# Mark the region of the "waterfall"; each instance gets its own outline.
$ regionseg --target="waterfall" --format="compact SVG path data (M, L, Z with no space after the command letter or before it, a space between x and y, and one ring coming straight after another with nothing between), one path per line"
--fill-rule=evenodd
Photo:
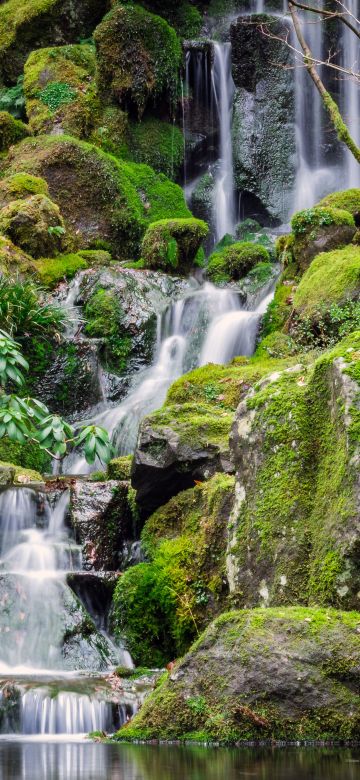
M232 78L231 55L231 43L214 43L214 61L212 77L214 94L219 122L219 137L220 157L216 171L214 197L214 220L216 228L216 238L219 242L225 234L234 234L236 222L235 203L235 191L232 144L232 104L234 92L234 83Z
M341 83L342 89L342 103L344 119L349 129L351 135L357 145L360 146L360 94L359 83L355 78L351 78L344 75ZM343 51L342 64L354 72L359 72L360 64L359 50L360 52L359 40L349 28L343 25L342 45ZM344 186L349 187L360 187L360 166L348 149L345 150L346 174L346 181ZM346 6L351 14L350 21L356 26L359 13L359 4L358 0L348 0Z
M158 317L157 342L153 364L135 375L129 393L120 405L103 409L91 421L104 427L110 432L117 454L130 454L135 449L140 422L144 416L161 407L171 384L183 374L207 362L226 363L239 354L248 355L253 353L260 317L269 301L267 294L262 303L253 312L243 308L239 293L230 289L220 289L209 283L200 286L194 282L194 289L186 297L171 304L165 312ZM64 466L66 472L76 474L87 473L90 469L84 458L75 454L67 459Z
M13 709L18 714L12 718L11 732L27 734L67 734L116 728L132 714L136 703L123 701L126 711L121 711L113 695L104 684L84 678L76 681L74 668L92 671L95 676L117 664L131 667L132 663L125 651L115 647L104 631L93 630L93 637L78 632L83 622L89 620L88 614L67 583L68 571L81 573L81 549L71 538L65 522L69 504L69 491L65 490L52 509L44 495L28 488L10 488L0 494L0 723L8 725L6 717L2 719L2 708L7 709L9 678L12 686L17 686ZM38 681L46 679L52 682L40 685Z

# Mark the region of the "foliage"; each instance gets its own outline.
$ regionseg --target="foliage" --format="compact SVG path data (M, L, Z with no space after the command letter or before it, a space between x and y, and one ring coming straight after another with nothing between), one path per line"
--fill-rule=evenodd
M6 436L10 441L22 445L27 442L38 444L39 448L57 459L63 458L67 453L69 446L79 447L84 450L85 457L88 463L93 464L97 458L104 463L109 459L111 451L108 434L104 429L91 425L80 428L77 432L57 415L51 415L46 406L36 399L30 398L21 398L12 394L7 396L5 389L8 384L19 387L24 384L24 371L28 371L29 365L19 350L19 346L5 331L0 331L0 384L2 391L0 397L0 439Z
M331 193L323 198L317 205L323 208L333 208L348 211L354 218L357 225L360 217L360 189L354 188L348 190Z
M1 277L0 282L0 328L26 344L27 340L34 336L38 339L47 340L57 335L64 328L65 314L60 307L45 301L41 289L37 288L33 281Z
M210 256L207 269L208 276L213 281L218 283L227 282L233 279L237 280L244 277L252 268L260 263L269 263L270 259L270 255L266 248L259 244L248 242L238 242L217 250Z
M318 206L298 212L292 217L291 222L292 230L295 236L302 235L317 227L323 227L331 225L345 225L354 226L354 220L352 216L348 211L330 207L326 208Z
M0 152L6 151L11 146L17 143L29 135L28 127L21 121L15 118L9 113L5 111L0 111Z
M185 274L193 265L197 254L208 233L208 226L203 221L192 218L190 219L176 219L162 220L152 223L147 230L142 243L142 256L146 267L162 269L166 271L177 271Z
M103 339L105 346L105 358L108 365L121 374L124 370L131 350L131 338L127 335L122 326L123 316L123 311L119 301L114 291L98 288L93 294L86 305L85 310L85 315L87 322L85 330L88 336Z
M0 90L0 111L9 112L15 119L22 120L26 119L25 104L25 100L23 87L24 77L19 75L16 85L9 88L4 88Z

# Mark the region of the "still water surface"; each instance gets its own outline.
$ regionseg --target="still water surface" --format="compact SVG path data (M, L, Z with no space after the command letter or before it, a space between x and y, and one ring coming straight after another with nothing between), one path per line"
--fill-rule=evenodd
M247 780L346 780L360 780L360 750L346 749L280 748L270 749L208 749L199 747L103 745L91 743L75 743L28 741L1 741L0 746L0 780Z

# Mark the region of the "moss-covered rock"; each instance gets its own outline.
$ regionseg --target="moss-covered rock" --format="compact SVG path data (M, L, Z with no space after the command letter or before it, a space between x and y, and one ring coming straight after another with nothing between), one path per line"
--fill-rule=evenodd
M294 238L291 249L294 257L299 266L303 270L307 268L314 257L321 252L336 249L350 243L355 234L356 230L354 219L350 212L332 207L323 207L319 206L296 213L292 218L291 225Z
M36 267L33 259L18 247L14 245L8 237L0 235L0 268L3 273L14 275L23 275L36 272Z
M108 95L110 99L118 101L120 106L135 110L140 118L147 104L165 98L171 103L175 98L181 57L181 48L176 33L163 18L152 14L138 6L117 5L104 19L97 28L94 35L96 44L99 73L99 89L103 95Z
M0 77L7 83L14 83L22 72L24 64L31 50L44 46L51 46L74 42L80 38L87 38L106 11L107 5L107 0L51 0L7 0L0 5Z
M241 742L331 740L357 740L360 715L357 685L360 650L358 637L360 613L290 607L281 609L247 610L225 613L215 620L172 671L148 698L137 716L117 733L117 739L171 739L210 741L231 744Z
M122 457L115 458L109 461L107 468L107 475L108 479L117 480L128 480L130 477L132 460L132 456L120 456Z
M158 219L173 217L189 217L190 213L186 206L181 188L161 174L157 174L147 166L118 160L92 145L68 136L40 136L33 139L27 139L12 149L7 162L7 175L18 173L28 173L45 178L49 188L50 196L59 206L66 223L68 239L72 238L75 248L99 248L99 241L117 257L134 259L147 224Z
M233 495L233 477L217 474L208 482L182 493L156 512L145 524L142 534L142 548L149 562L138 565L127 571L118 582L114 598L114 622L117 633L126 638L129 649L136 662L154 665L162 665L185 651L198 632L222 607L227 594L225 574L225 557L228 519Z
M0 487L8 487L14 485L43 485L43 478L41 474L35 470L24 468L21 466L6 462L0 461Z
M293 304L296 311L304 316L313 315L317 312L334 304L341 304L348 300L357 298L360 291L360 247L350 245L342 249L321 253L315 258L301 279L294 295Z
M24 91L26 102L26 110L32 132L37 134L65 132L77 137L87 137L95 124L99 108L95 75L96 68L95 49L90 45L71 45L73 46L55 47L36 50L32 52L25 65Z
M184 158L184 137L182 131L174 124L162 121L156 118L149 117L140 122L132 122L129 126L129 156L135 163L144 163L152 167L156 172L164 174L173 180L178 178Z
M51 472L51 458L45 451L40 449L37 444L30 443L20 444L12 441L6 437L0 439L0 458L1 462L11 463L17 468L28 470L42 474Z
M24 173L18 173L0 180L0 209L12 201L25 199L34 195L42 195L49 196L49 192L47 182L43 179L39 177Z
M17 143L29 135L29 129L23 122L18 119L16 119L9 113L5 111L0 111L0 152L4 152L12 145Z
M194 39L200 34L202 23L202 16L198 8L187 0L179 0L179 2L174 2L174 0L142 0L137 4L143 6L148 10L163 17L169 24L175 28L179 35L187 40ZM118 0L112 0L113 5L117 4ZM133 0L125 0L124 5L128 2Z
M224 283L232 280L238 280L242 278L259 263L270 263L270 256L268 250L260 244L245 241L233 244L213 253L210 257L207 268L207 272L210 279L216 283Z
M358 558L357 518L360 504L358 477L359 449L359 360L360 332L349 337L308 367L300 364L265 379L239 406L232 432L231 447L237 470L236 501L230 525L228 572L231 590L240 605L250 606L301 603L330 605L353 608L359 604L360 574Z
M54 255L61 249L65 232L64 222L61 215L59 207L45 195L32 195L28 199L12 201L0 211L0 231L8 236L16 245L36 258L46 254Z
M202 220L191 219L172 219L162 220L152 223L147 230L142 243L142 256L145 266L149 268L156 268L167 271L184 273L188 273L194 263L197 254L208 233L208 226Z
M42 285L51 289L57 286L59 282L72 279L78 271L91 267L106 266L110 264L111 260L111 256L108 252L100 250L80 250L80 252L60 255L54 258L41 258L35 262L36 274Z
M360 222L360 189L353 188L348 190L332 193L323 198L317 205L318 207L325 208L334 208L350 212L354 218L356 226L359 226Z

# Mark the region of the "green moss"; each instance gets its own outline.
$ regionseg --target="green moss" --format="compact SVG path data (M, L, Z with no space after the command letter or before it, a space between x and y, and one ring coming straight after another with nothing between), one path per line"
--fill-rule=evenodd
M314 259L302 278L294 296L294 308L305 315L312 315L324 305L328 306L334 303L341 303L357 296L360 290L360 247L350 245L346 248L320 254Z
M270 259L269 253L266 248L260 245L248 242L233 243L233 244L213 253L209 259L207 270L208 275L212 281L219 283L229 281L233 279L237 280L243 277L253 268L260 263L269 263Z
M182 493L156 512L145 524L142 534L142 546L150 562L136 566L124 574L117 586L114 599L116 628L119 633L125 633L130 651L138 663L163 664L187 648L192 638L197 635L201 626L220 610L226 596L225 561L227 519L234 483L233 478L219 473L208 482Z
M25 66L24 88L27 114L30 121L30 126L34 133L51 132L54 127L61 127L63 131L78 137L86 137L95 123L99 110L99 104L95 79L96 62L94 46L75 45L69 46L47 48L34 51L29 57Z
M31 195L27 199L11 201L0 212L0 231L8 236L17 245L26 252L36 258L46 254L56 254L61 248L63 242L62 235L65 231L64 223L59 208L45 195Z
M113 459L108 463L107 470L107 479L123 480L127 480L130 478L132 461L132 456L122 456L117 458Z
M13 275L22 275L36 272L36 268L33 259L19 248L13 244L11 240L7 237L0 235L0 267L2 272Z
M316 243L321 237L323 241L323 247L326 251L335 249L351 242L355 232L355 224L353 216L348 211L334 208L330 206L326 208L318 206L297 213L292 217L291 224L293 235L293 240L291 244L291 251L300 268L306 268L317 253Z
M22 445L11 441L7 437L0 439L0 462L10 463L22 469L28 469L41 474L50 473L51 469L51 459L47 453L39 448L36 444L28 443Z
M298 354L301 349L298 343L289 334L274 330L266 336L262 338L256 350L255 355L258 358L286 358Z
M325 208L317 206L297 213L292 217L291 222L292 230L295 236L306 234L309 230L313 230L314 228L332 225L344 225L354 226L354 221L352 216L348 211L339 209L333 207Z
M269 335L282 329L291 314L292 308L292 285L283 281L283 276L279 281L275 289L274 298L270 303L264 316L261 329L261 336L264 338Z
M141 238L148 223L163 218L182 218L191 216L186 206L182 189L161 174L156 174L149 166L120 161L92 145L67 136L40 136L15 146L7 171L10 174L22 172L43 176L47 181L51 196L59 205L67 226L67 237L72 236L76 248L95 248L100 240L115 256L124 259L136 257Z
M55 258L44 258L37 260L35 264L39 281L46 287L51 289L57 286L57 284L65 279L71 280L79 270L86 269L89 264L84 257L79 254L60 255Z
M96 43L99 74L99 86L101 93L119 102L121 106L132 105L136 107L137 115L141 117L147 104L165 96L171 105L177 92L178 74L181 58L181 47L175 31L160 17L149 13L139 6L128 6L118 5L112 10L95 30L94 37Z
M38 472L32 469L26 468L11 463L0 461L0 468L10 469L14 471L13 484L18 485L23 485L29 483L42 483L43 481L42 475Z
M180 0L176 3L171 0L142 0L137 4L144 6L147 10L155 13L163 17L170 25L174 27L181 38L185 38L186 40L195 39L200 33L202 25L202 18L201 14L197 8L186 0ZM124 5L128 2L132 2L132 0L125 0Z
M98 288L90 298L86 305L85 310L86 323L85 331L88 336L103 339L104 347L104 352L103 357L107 366L115 372L120 374L124 372L131 352L132 345L131 338L122 326L123 318L123 310L117 297L113 291Z
M24 173L18 173L0 180L0 204L1 208L11 201L24 199L33 195L44 195L49 196L48 186L45 180L39 177Z
M348 190L332 193L328 195L319 202L318 207L327 208L333 208L347 211L354 217L356 222L360 217L360 189L353 188Z
M11 146L17 143L29 135L29 129L23 122L18 119L16 119L9 113L5 111L0 111L0 152L4 152Z
M359 657L357 636L360 614L296 607L285 608L245 610L226 613L217 618L192 647L189 654L177 665L174 675L164 677L130 724L123 727L116 735L117 740L179 740L196 739L199 735L203 741L216 741L223 745L249 741L258 743L267 740L296 741L357 738L359 715L358 698L354 690L347 690L347 681L355 678ZM277 687L276 671L280 655L288 669L288 676L296 679L295 659L299 658L298 675L306 674L307 683L322 694L326 705L316 699L308 706L302 690L295 691L287 704Z
M152 223L145 234L142 245L142 256L146 267L162 269L166 271L176 271L182 273L188 272L193 265L197 254L208 233L208 226L202 220L190 219L176 219L162 220Z
M129 149L130 159L137 163L145 163L153 168L156 172L165 174L169 178L173 180L178 177L184 158L184 139L182 131L174 124L167 123L154 118L148 118L138 123L132 122L129 128Z

